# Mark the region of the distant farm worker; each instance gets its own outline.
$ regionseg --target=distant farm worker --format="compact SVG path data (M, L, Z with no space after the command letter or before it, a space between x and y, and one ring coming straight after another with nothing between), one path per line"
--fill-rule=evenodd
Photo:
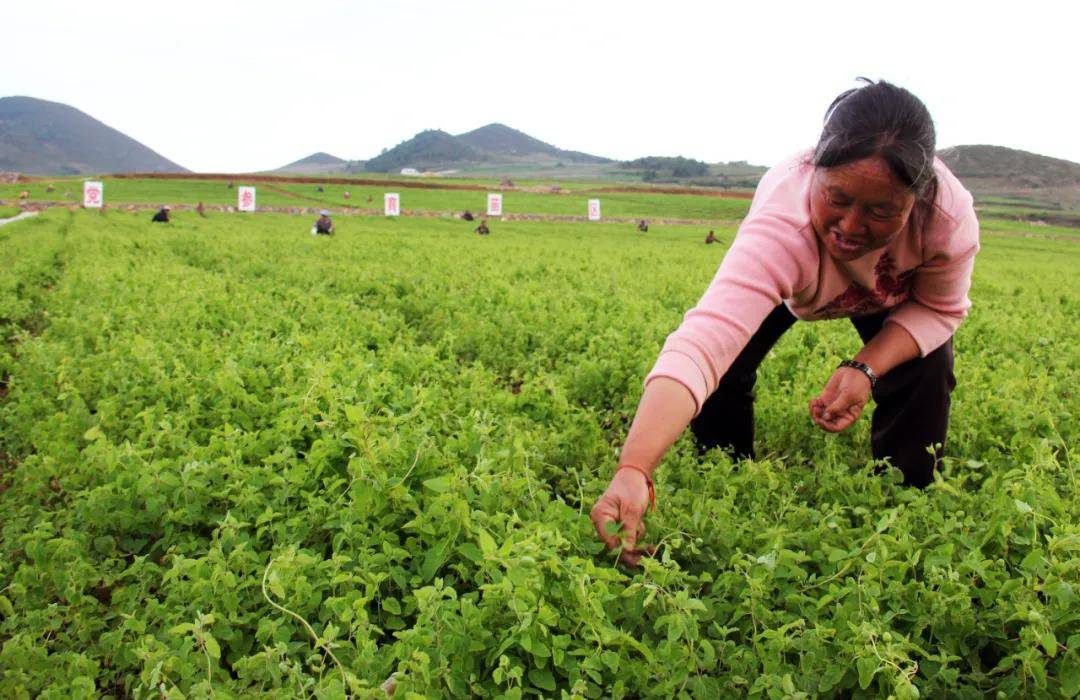
M234 182L232 181L228 181L227 186L228 189L233 189L234 187Z
M647 220L641 219L638 224L637 229L642 232L648 232L648 225Z
M461 217L464 221L474 221L474 216L470 210L465 210Z
M205 208L203 202L199 201L196 208L197 213L202 217L205 217Z
M320 193L324 193L324 189L321 185L316 187L316 192Z
M350 199L351 194L347 191L344 191L343 194L343 198L347 200Z
M707 235L705 239L705 244L711 244L717 242L718 240L715 235L713 230L710 230Z
M475 233L482 235L488 235L490 232L485 219L481 219L479 226L474 229Z
M152 222L162 223L166 223L170 222L170 218L171 206L165 205L158 210L152 218Z
M324 209L320 211L320 215L314 224L312 231L313 234L320 235L333 235L334 231L333 223L329 211Z
M849 318L865 344L853 358L842 360L818 395L808 401L809 418L820 428L836 434L856 422L872 396L876 402L870 433L872 455L900 469L907 485L924 487L932 482L946 441L953 377L953 335L968 312L972 271L979 246L979 226L970 194L935 155L935 128L925 105L909 91L888 83L863 80L864 84L840 94L829 107L817 147L790 157L768 171L760 181L748 213L703 297L666 341L650 374L610 483L590 513L599 538L629 565L636 565L648 548L638 546L645 509L656 501L652 478L663 455L689 424L701 452L720 447L736 458L754 458L753 402L757 368L779 338L798 320ZM613 520L621 523L621 535L608 534Z

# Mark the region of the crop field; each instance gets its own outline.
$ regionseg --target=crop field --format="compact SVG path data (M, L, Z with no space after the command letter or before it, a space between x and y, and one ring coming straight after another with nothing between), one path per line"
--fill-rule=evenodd
M1066 240L1071 239L1080 242L1080 228L1054 225L1013 220L984 217L981 221L981 233L992 235L998 234L1034 238L1050 238Z
M732 221L746 215L750 200L742 196L716 196L664 194L651 191L647 188L623 188L631 191L605 191L605 185L594 183L594 189L566 188L560 182L561 193L549 193L543 186L523 184L529 190L504 192L504 213L585 217L588 198L601 198L603 215L613 217L666 217L697 220ZM238 176L234 184L254 184L257 188L257 205L271 208L292 207L340 208L347 207L382 211L384 192L393 191L400 193L403 212L458 212L468 209L475 213L486 212L486 192L482 190L464 190L425 188L425 181L416 181L416 187L300 183L284 181L248 183ZM224 180L111 178L104 177L105 200L109 205L198 203L217 206L237 206L237 192ZM31 193L30 201L68 201L81 204L82 181L59 180L17 184L0 184L0 200L11 202L23 191ZM479 186L484 183L455 181L451 184ZM490 182L492 192L498 191L497 182ZM54 189L51 193L46 190L50 183Z
M721 245L705 246L702 226L657 226L640 235L631 224L501 221L486 238L453 218L336 217L338 236L312 237L310 216L178 212L172 224L152 225L146 212L68 210L60 206L0 231L0 698L388 697L539 697L998 698L1076 696L1080 691L1080 503L1075 461L1080 409L1080 246L1063 236L986 235L976 267L972 314L955 336L957 386L942 478L925 491L901 488L894 472L874 474L867 417L838 437L814 428L805 405L860 341L848 321L796 324L764 362L757 387L758 460L735 462L717 450L700 458L686 435L667 454L657 474L658 510L649 516L647 539L659 548L639 569L621 568L597 540L587 513L609 480L649 369L665 338L704 291L736 230L718 226ZM605 213L733 218L720 207L740 200L628 194L624 203L605 195ZM106 181L106 196L153 202L179 183ZM429 191L432 210L464 208L444 192ZM217 201L183 184L185 200ZM559 214L560 198L532 202ZM259 187L259 203L281 195Z

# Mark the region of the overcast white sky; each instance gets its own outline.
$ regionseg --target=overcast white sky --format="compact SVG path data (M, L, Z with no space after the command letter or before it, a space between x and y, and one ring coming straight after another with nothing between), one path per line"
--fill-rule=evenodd
M683 155L709 161L745 160L766 165L815 142L827 104L859 75L890 80L920 95L937 122L939 147L988 142L1080 162L1080 50L1080 1L968 2L907 0L903 2L715 2L572 0L376 1L193 0L188 2L30 0L6 5L0 95L28 95L72 105L190 169L207 172L268 170L321 150L348 159L369 158L429 127L460 133L497 120L557 146L620 159L651 155Z

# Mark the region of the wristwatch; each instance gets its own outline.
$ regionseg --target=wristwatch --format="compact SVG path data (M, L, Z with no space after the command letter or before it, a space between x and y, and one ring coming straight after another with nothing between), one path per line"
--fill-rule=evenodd
M845 367L851 368L861 372L868 378L871 384L871 390L876 389L877 377L873 370L866 363L851 359L844 360L839 364L838 368Z

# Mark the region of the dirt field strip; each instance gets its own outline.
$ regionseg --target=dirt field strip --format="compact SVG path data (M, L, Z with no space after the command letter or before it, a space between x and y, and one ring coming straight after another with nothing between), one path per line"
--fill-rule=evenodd
M120 173L108 176L120 179L199 180L208 180L298 184L328 184L446 190L481 191L512 191L537 192L536 187L520 187L509 185L486 185L460 184L419 180L352 178L317 176L289 176L252 174L188 173ZM590 194L621 193L656 194L681 194L734 199L752 199L753 192L748 190L735 191L701 187L657 187L603 186L586 190L542 189L547 194L580 196Z

